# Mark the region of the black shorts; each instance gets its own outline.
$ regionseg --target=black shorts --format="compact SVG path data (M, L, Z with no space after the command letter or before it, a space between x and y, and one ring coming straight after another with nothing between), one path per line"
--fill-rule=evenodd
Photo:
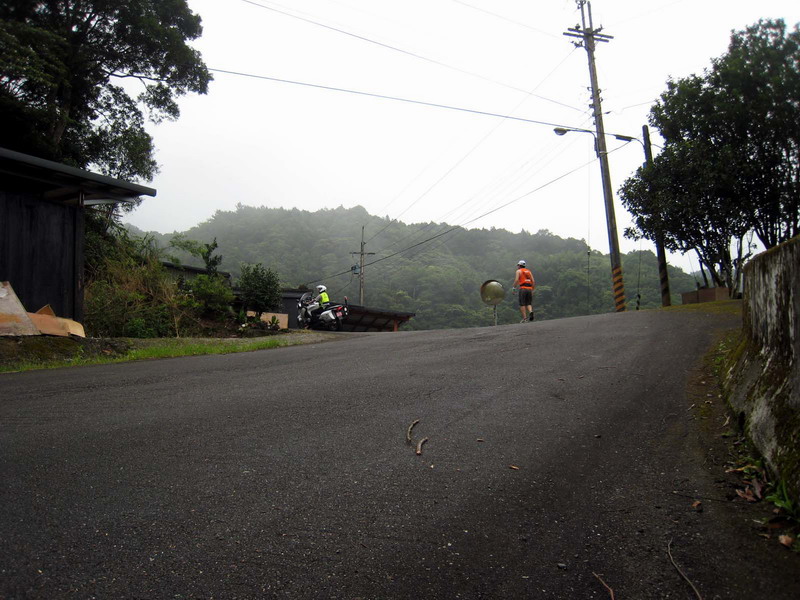
M519 306L527 306L532 304L532 290L525 288L519 288Z

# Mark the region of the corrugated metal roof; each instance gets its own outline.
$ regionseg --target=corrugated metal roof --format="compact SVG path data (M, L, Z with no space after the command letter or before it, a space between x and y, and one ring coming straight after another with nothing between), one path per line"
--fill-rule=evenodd
M397 331L403 323L409 321L416 313L395 311L371 308L349 304L349 314L342 324L342 331L364 332L373 331Z
M128 182L4 148L0 148L0 180L6 190L17 188L26 191L34 190L42 194L43 198L55 202L76 203L81 196L87 205L102 203L128 202L140 196L156 196L156 189Z

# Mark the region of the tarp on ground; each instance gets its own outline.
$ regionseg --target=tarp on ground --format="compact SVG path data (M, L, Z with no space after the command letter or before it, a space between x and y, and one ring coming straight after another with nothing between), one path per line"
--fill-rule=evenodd
M5 336L16 336L39 335L40 333L38 329L19 300L9 282L0 282L0 335Z

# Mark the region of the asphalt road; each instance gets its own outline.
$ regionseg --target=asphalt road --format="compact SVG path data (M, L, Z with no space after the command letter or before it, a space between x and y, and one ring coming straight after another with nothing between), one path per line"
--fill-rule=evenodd
M712 468L686 394L686 384L718 329L738 325L729 317L674 311L653 311L466 330L341 336L343 341L257 352L0 375L0 598L610 598L603 581L621 598L696 598L666 551L705 598L798 598L799 556L757 536L744 503L723 498L718 464ZM406 429L417 418L413 439L429 438L420 457L406 441ZM691 509L693 498L703 498L704 512Z

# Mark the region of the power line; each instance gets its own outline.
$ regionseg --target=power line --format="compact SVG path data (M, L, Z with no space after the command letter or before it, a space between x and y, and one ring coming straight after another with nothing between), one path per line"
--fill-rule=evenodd
M417 100L350 89L285 79L268 76L215 68L208 68L209 71L251 78L290 84L364 96L444 109L500 118L529 123L570 129L569 126L543 121L473 109Z
M491 187L496 186L497 190L490 195L499 195L502 188L514 186L514 190L518 189L537 174L546 169L548 165L568 149L570 145L566 145L559 152L552 154L547 150L543 151L549 155L549 160L539 165L539 168L522 181L520 176L524 169L535 160L536 156L531 157L515 168L513 167L507 169L469 199L457 205L438 217L436 221L444 222L453 214L471 204L475 205L472 210L463 211L462 217L456 218L456 222L467 218L482 209L478 204L481 199L481 195ZM409 238L417 237L435 223L431 222L425 225L415 233L414 232L389 245L388 247L394 246ZM515 179L520 182L514 184ZM592 118L588 116L587 120Z
M425 106L500 118L510 120L553 127L569 128L569 126L543 121L490 112L423 101L350 89L285 79L236 71L214 68L207 69L213 72L289 84L352 94ZM349 273L349 269L328 277L334 277Z
M462 229L467 225L509 206L533 194L582 169L596 161L597 157L591 160L525 193L502 205L484 213L462 224L453 226L446 230L419 242L384 257L379 258L364 264L365 267L373 265L386 260L455 231ZM315 280L306 283L311 284L346 274L350 272L350 269ZM623 145L609 152L610 153L616 151Z
M453 231L457 229L464 231L463 227L481 219L486 216L504 208L560 180L575 172L584 168L597 160L596 157L578 167L554 179L549 181L534 189L506 203L469 220L464 221L460 224L455 226L447 231ZM610 154L624 147L631 142L627 142L608 152ZM440 237L440 235L437 235L420 243ZM415 244L412 248L421 244ZM398 254L396 253L390 256Z
M449 216L470 204L475 204L472 210L464 211L461 217L456 219L456 223L463 222L469 219L482 208L476 203L481 199L479 195L483 192L478 192L469 199L462 203L454 207L439 217L438 220L444 222ZM434 221L424 225L419 229L408 234L386 247L382 249L382 252L409 239L413 239L418 237L435 224ZM546 168L550 161L543 165L534 173L528 176L527 181ZM528 164L534 160L533 157L518 167L517 172L521 172ZM508 179L500 174L494 181ZM522 186L525 182L521 182L516 185L516 189ZM485 189L494 184L494 182L483 188ZM560 152L551 158L553 159L558 156ZM502 185L506 185L506 180Z
M548 32L514 20L493 12L475 6L459 0L451 0L454 2L472 9L498 18L505 21L536 32L557 39L561 39L556 35Z
M408 211L451 173L479 147L487 139L506 121L501 121L490 130L465 154L446 172L438 179L421 195L396 217L397 219ZM556 72L577 49L573 47L573 50L566 56L538 83L534 89L538 89L551 75ZM394 221L390 221L375 234L371 236L367 242L372 240L390 227ZM514 112L532 95L530 94L524 98L510 111ZM447 213L449 214L464 204L462 204ZM471 202L474 198L465 203ZM407 185L403 191L409 187Z
M492 185L497 181L501 181L497 189L492 195L496 196L500 195L503 188L508 188L506 194L510 194L515 192L526 184L537 175L543 171L562 154L566 152L570 146L569 144L563 146L558 152L553 153L548 150L554 144L550 144L545 152L549 159L540 163L535 171L527 175L527 177L522 177L523 170L537 158L532 156L516 169L515 173L506 175L504 174L496 178ZM461 220L465 219L482 209L474 201L480 198L478 193L471 201L476 205L471 209L466 210L462 213ZM467 206L470 202L466 202L447 213L448 215L455 211ZM488 189L488 185L483 189ZM587 116L587 120L591 118Z
M419 59L464 74L520 92L528 94L545 101L582 112L582 109L570 105L547 97L531 93L527 90L489 78L484 76L413 52L360 35L307 18L250 0L240 0L243 2L267 10L271 11L351 37L369 43Z

